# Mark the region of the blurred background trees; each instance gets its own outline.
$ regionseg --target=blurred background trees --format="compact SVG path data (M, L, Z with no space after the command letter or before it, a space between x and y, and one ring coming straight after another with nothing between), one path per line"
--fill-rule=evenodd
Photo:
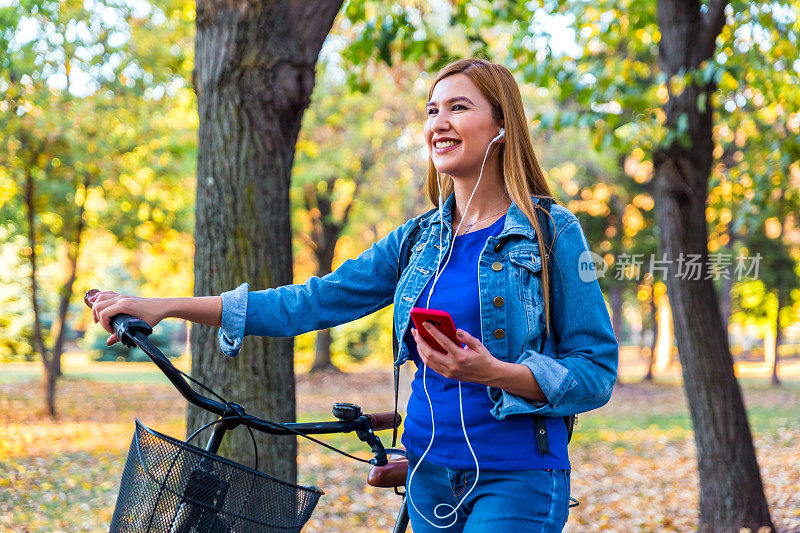
M0 122L0 181L4 195L0 204L3 216L4 251L13 266L17 287L26 284L29 313L13 314L5 319L15 330L28 332L19 355L36 355L43 361L46 410L55 417L55 383L68 334L70 302L82 283L75 284L82 267L108 263L112 249L83 259L80 254L95 232L111 232L120 246L130 249L189 231L191 190L185 187L194 151L194 122L191 117L192 97L181 80L192 60L180 51L187 35L172 12L146 6L142 12L124 4L86 6L81 2L30 2L2 7L4 26L0 47L3 55L0 71L4 92ZM162 49L165 42L175 43L169 51ZM11 300L22 302L18 290Z

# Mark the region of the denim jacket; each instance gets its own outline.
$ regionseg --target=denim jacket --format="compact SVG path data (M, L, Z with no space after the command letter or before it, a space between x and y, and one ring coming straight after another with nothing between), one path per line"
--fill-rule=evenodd
M543 416L563 416L598 408L608 401L617 378L618 346L580 222L571 211L555 203L551 209L551 231L554 238L554 258L552 271L551 334L546 337L540 249L534 229L521 209L512 201L501 234L488 238L479 259L478 268L482 344L498 359L528 366L548 402L531 401L498 388L486 387L493 405L492 413L498 420L514 414L535 414ZM452 193L443 205L441 219L438 210L421 222L421 233L401 280L397 281L398 256L402 239L407 235L414 219L400 226L359 255L323 277L311 276L305 283L249 292L247 283L222 294L222 323L219 338L223 353L236 356L245 334L275 337L289 337L350 322L394 303L394 323L400 347L396 366L407 362L410 353L403 339L410 322L410 311L437 268L438 254L445 258L452 240L451 213L455 197Z

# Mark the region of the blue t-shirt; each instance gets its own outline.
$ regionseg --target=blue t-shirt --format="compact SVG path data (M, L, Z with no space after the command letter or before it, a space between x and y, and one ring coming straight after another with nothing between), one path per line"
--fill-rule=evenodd
M566 426L561 418L546 418L551 453L540 455L535 435L533 415L514 415L498 421L490 412L493 405L484 384L461 382L461 402L467 436L482 470L513 470L543 468L569 468L567 449ZM448 468L475 469L475 463L464 436L459 407L459 382L442 376L428 367L423 386L423 366L409 328L404 338L409 348L410 355L417 367L408 404L402 439L403 445L416 456L421 457L431 438L431 409L427 398L429 394L435 423L435 439L425 458L431 462ZM435 285L429 308L447 311L451 315L456 326L481 340L478 282L478 260L489 236L497 236L503 230L505 215L489 227L455 237L451 258ZM425 307L433 281L432 277L414 306ZM442 267L447 259L444 253L441 261Z

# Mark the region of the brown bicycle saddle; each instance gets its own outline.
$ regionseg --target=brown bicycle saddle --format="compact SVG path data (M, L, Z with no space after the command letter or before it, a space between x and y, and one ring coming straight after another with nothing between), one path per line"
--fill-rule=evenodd
M388 464L384 466L373 466L369 472L367 481L370 486L385 488L401 487L405 485L407 476L408 466L408 460L404 455L398 454L389 454L388 459Z

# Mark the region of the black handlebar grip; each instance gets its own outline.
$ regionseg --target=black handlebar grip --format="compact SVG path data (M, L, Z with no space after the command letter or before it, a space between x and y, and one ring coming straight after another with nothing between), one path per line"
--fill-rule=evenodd
M120 342L126 346L132 348L136 346L132 336L140 332L148 337L152 332L152 327L144 321L140 319L127 314L121 313L110 318L112 328ZM96 289L91 289L84 294L84 301L88 307L94 306L92 301L95 294L100 291Z
M133 339L134 335L139 332L143 333L145 336L149 336L153 331L150 325L141 319L122 313L111 317L110 322L118 339L126 346L132 348L137 346Z

